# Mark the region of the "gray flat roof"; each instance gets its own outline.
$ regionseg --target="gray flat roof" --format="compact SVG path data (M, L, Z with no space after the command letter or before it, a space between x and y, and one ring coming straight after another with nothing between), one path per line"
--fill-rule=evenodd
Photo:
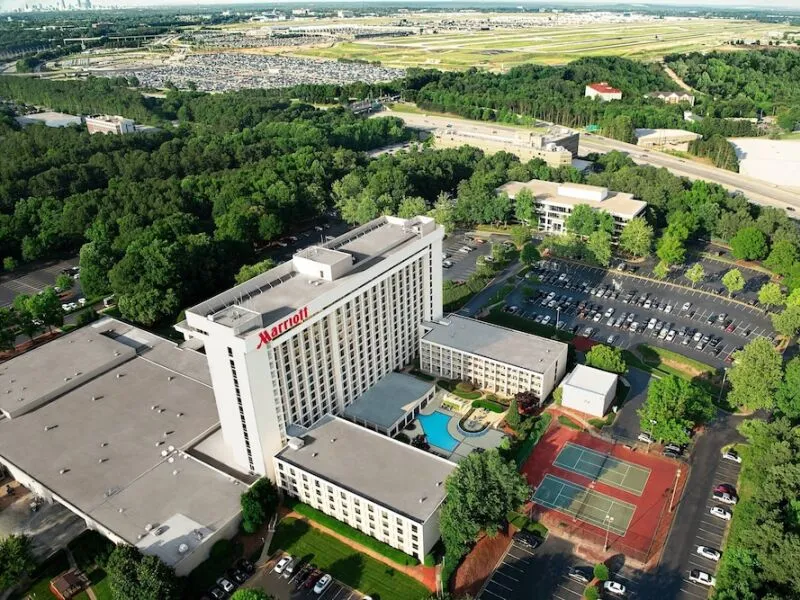
M98 329L91 327L83 327L74 332L32 349L0 365L0 410L10 416L18 412L23 412L36 405L41 399L56 393L60 389L76 385L92 376L109 365L133 357L136 352L130 346L103 335L98 335Z
M451 313L438 322L425 322L423 326L431 330L423 336L423 340L473 354L535 372L542 373L546 370L566 351L567 347L564 343L456 315Z
M445 480L457 465L451 462L337 417L329 416L324 418L304 436L305 445L297 451L288 446L275 456L280 459L417 521L424 522L436 511L445 496Z
M366 421L379 427L388 428L407 415L420 400L424 396L434 388L434 384L404 373L390 372L344 409L344 413L347 417Z
M618 375L584 365L578 364L563 380L562 385L567 385L595 393L605 394L611 388L616 386Z
M338 254L324 250L346 253L356 258L355 266L343 275L331 281L299 273L291 260L278 266L191 308L187 312L204 316L215 315L215 322L235 326L238 319L249 318L260 316L260 325L266 325L282 318L305 306L313 299L344 284L352 274L359 273L400 250L413 241L420 238L421 234L412 230L411 226L419 224L434 231L435 225L428 217L417 217L407 220L383 216L330 241L314 246L325 264L332 264L339 261ZM308 249L298 251L297 255L307 258L312 258Z
M184 527L218 529L237 515L243 485L182 452L219 425L212 388L197 375L207 363L203 355L193 350L183 350L173 343L114 320L106 319L28 352L33 357L70 338L82 339L93 334L102 339L102 331L125 332L125 338L135 344L146 338L150 342L139 346L139 355L114 367L38 408L12 419L0 419L0 456L42 484L52 492L132 544L143 544L172 552L167 541ZM139 538L147 525L163 524L174 518L172 532L152 544ZM81 353L65 352L60 357L66 367L83 360ZM191 544L186 531L172 542ZM171 563L180 560L176 550Z

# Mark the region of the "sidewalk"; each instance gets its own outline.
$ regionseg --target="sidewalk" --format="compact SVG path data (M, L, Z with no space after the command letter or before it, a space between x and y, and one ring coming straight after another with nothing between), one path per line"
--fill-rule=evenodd
M432 592L436 592L436 567L426 567L422 565L414 566L399 565L381 554L356 542L351 539L336 532L296 512L292 511L285 516L304 521L313 527L337 539L361 553L369 556L413 578L423 584Z

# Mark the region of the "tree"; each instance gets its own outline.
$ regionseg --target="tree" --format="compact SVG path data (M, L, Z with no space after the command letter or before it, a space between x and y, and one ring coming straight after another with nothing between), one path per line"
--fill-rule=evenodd
M239 270L235 277L235 283L240 284L246 282L254 277L271 269L276 265L272 259L267 258L257 263L249 265L243 265Z
M519 427L521 421L520 418L518 405L516 399L512 399L512 400L507 411L505 419L506 423L512 430L516 431Z
M33 314L31 297L27 295L22 294L15 297L13 303L14 310L16 311L16 319L20 331L28 337L32 341L35 336L42 328L43 323L39 322Z
M741 273L738 269L731 269L724 274L721 279L722 283L728 291L729 298L734 293L742 290L746 283Z
M68 290L72 288L74 284L74 281L71 276L65 273L60 273L56 279L55 286L61 290Z
M653 228L647 222L643 217L636 217L627 223L622 230L619 237L619 248L635 257L645 257L649 255L651 251L654 234Z
M397 213L397 216L403 218L411 218L420 215L425 215L428 211L428 207L424 199L420 197L404 197L400 202Z
M597 224L596 213L589 205L583 204L579 204L573 208L572 213L569 214L564 221L566 230L579 236L586 238L594 232Z
M780 240L773 243L771 251L763 263L767 268L780 275L786 275L798 259L798 251L795 244L787 240Z
M0 540L0 590L7 590L22 582L35 569L36 564L33 558L31 540L27 536L14 534Z
M525 225L517 225L512 227L510 233L511 239L517 247L521 247L530 241L532 236L532 232L531 228Z
M457 560L467 551L467 545L473 542L482 530L493 537L505 522L507 513L520 507L529 495L529 489L524 477L518 473L514 464L504 460L495 448L482 453L470 453L447 479L446 486L447 495L440 517L440 528L448 560Z
M233 593L230 600L274 600L274 597L260 589L250 588L240 588Z
M443 192L438 196L434 207L429 214L437 223L442 226L447 234L451 233L455 227L455 218L454 203L449 194Z
M9 256L3 259L3 266L4 270L8 271L12 271L17 268L18 264L15 258Z
M653 267L653 274L656 278L661 279L666 278L669 273L670 269L668 265L664 261L660 261Z
M705 276L705 272L703 267L701 263L695 263L687 269L684 276L691 282L693 289L697 283L703 280Z
M776 393L776 408L779 413L787 417L796 423L800 420L800 357L795 357L786 363L782 380Z
M144 556L137 548L123 544L115 547L107 560L105 569L108 573L111 591L115 600L177 600L180 596L180 588L179 581L172 568L167 566L156 556Z
M682 242L675 235L664 235L659 242L657 248L656 253L659 259L667 266L671 266L683 263L685 256L685 248Z
M59 327L63 325L63 318L64 314L61 305L61 301L53 287L49 287L38 294L30 297L28 301L28 310L31 317L36 321L47 326L51 332L53 327Z
M731 389L727 397L730 404L737 406L743 406L753 409L771 409L775 402L775 393L782 379L782 358L768 338L757 338L749 343L740 351L734 353L733 367L729 370L728 379L731 385Z
M119 259L118 254L106 239L85 243L80 250L81 288L88 297L98 297L108 293L111 289L109 278L109 272Z
M601 230L597 230L590 234L586 243L586 248L592 255L597 262L602 266L607 267L610 263L612 255L612 237L607 231Z
M598 600L600 597L600 593L598 589L595 585L588 585L583 592L583 598L586 600Z
M800 307L796 306L789 306L784 311L772 315L772 320L773 326L777 332L782 334L790 338L794 338L800 331Z
M641 429L650 432L655 439L679 444L688 443L689 437L687 430L714 417L715 410L711 396L700 387L676 375L668 375L659 379L651 380L646 400L639 412Z
M767 256L768 249L767 238L763 232L754 226L740 229L730 241L733 256L739 259L750 260L759 260Z
M593 573L595 577L601 582L609 580L609 570L607 566L603 563L597 563L593 569Z
M536 203L535 198L530 190L523 188L516 195L514 200L515 204L515 215L516 219L530 227L535 227L538 223L538 216L536 212Z
M533 242L527 242L523 247L521 252L520 259L522 263L529 266L538 261L541 260L541 256L537 248Z
M631 116L624 114L613 117L603 128L604 135L627 143L636 144L636 135L635 130Z
M17 314L12 310L5 307L0 307L0 351L14 350L15 346L17 319Z
M586 355L586 365L592 367L613 373L622 374L627 371L627 365L622 355L621 349L617 347L608 346L601 344L597 344L590 349Z
M773 282L766 282L760 289L758 293L758 299L761 304L765 305L768 309L773 306L779 306L786 303L786 297L779 285Z
M241 496L242 520L242 529L248 533L253 533L270 520L277 509L279 499L278 492L273 483L268 478L262 478L257 481Z

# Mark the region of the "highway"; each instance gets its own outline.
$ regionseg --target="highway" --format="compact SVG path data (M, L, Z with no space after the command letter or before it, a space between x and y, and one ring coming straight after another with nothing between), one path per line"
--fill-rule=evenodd
M684 176L692 180L701 179L717 183L732 192L739 191L752 203L784 209L792 218L800 218L800 190L797 191L758 180L733 172L656 151L651 150L593 134L581 133L580 150L581 155L595 152L604 153L615 150L628 154L637 164L666 168L676 175ZM395 116L402 119L410 127L426 130L431 130L451 124L461 129L476 131L487 131L513 135L524 128L485 123L452 117L408 113L389 110L380 111L374 116Z

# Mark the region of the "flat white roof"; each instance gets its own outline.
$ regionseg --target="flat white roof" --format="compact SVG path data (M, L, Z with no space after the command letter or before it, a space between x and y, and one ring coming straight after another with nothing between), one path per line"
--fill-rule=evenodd
M306 445L296 450L288 446L276 454L277 458L379 504L418 522L425 522L437 509L445 497L445 482L450 473L456 468L456 464L335 416L325 416L303 436Z
M605 395L609 389L615 389L619 375L584 365L578 364L563 380L562 385L580 389L593 393Z
M638 141L656 141L674 142L687 141L691 141L703 137L700 134L685 130L675 129L659 129L637 128L635 132Z
M540 374L546 372L567 350L567 345L561 342L510 329L454 314L450 314L439 321L423 323L423 327L430 330L423 336L422 340L508 364Z
M12 419L0 419L0 461L11 463L74 508L132 544L142 545L174 565L183 557L176 548L184 542L191 550L203 541L193 532L197 527L211 533L226 524L239 513L239 497L247 486L184 452L219 426L215 400L209 383L205 356L195 351L182 349L173 343L113 319L104 319L26 353L32 358L62 346L71 339L101 338L110 330L117 334L124 332L125 343L136 344L136 356L103 372L90 380L39 407ZM63 368L77 368L84 359L81 352L62 352ZM148 541L147 527L171 523L161 538ZM27 376L30 381L46 374L32 371Z
M362 420L387 429L409 413L420 400L434 388L434 383L424 381L414 376L402 373L390 372L350 404L344 411L345 416L355 419Z
M592 186L581 184L564 184L533 179L528 182L511 181L501 186L495 190L499 193L504 192L513 199L522 189L527 189L534 195L537 202L572 207L583 204L599 210L604 210L614 215L625 218L633 218L644 210L647 205L644 201L634 199L633 194L607 190L598 186ZM587 198L588 194L599 194L605 196L602 200L594 201ZM562 192L572 189L584 192L584 194L567 195Z

